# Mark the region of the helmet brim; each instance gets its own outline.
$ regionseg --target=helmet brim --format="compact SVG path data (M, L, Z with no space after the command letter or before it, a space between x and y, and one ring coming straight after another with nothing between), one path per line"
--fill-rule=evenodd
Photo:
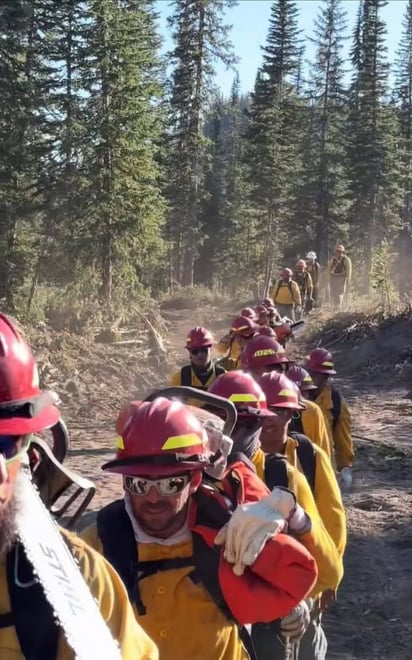
M325 369L319 368L315 368L315 369L308 367L305 368L311 373L316 373L328 375L337 375L337 373L334 369L330 369L326 368Z
M178 464L168 465L157 465L150 463L126 463L122 461L113 460L103 465L102 470L112 473L133 476L166 476L180 474L187 472L202 471L208 467L209 467L209 463L182 462Z
M34 417L27 418L23 417L13 417L0 419L0 435L14 435L16 436L37 433L52 427L60 420L61 414L59 409L52 405L41 410L39 414Z

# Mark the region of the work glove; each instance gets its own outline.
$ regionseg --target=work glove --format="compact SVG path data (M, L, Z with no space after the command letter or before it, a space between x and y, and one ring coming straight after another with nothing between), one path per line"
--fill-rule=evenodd
M228 563L233 564L233 572L239 576L243 574L246 567L253 564L262 551L267 541L275 535L285 530L288 523L275 507L273 503L272 493L258 502L238 506L232 515L229 521L217 534L215 540L215 545L224 545L224 557Z
M311 602L308 598L308 602L302 601L285 617L281 619L280 626L281 634L293 642L295 642L301 639L306 631L310 621Z
M233 447L233 440L229 437L223 434L222 430L211 420L207 420L204 424L204 428L208 436L209 447L213 455L213 463L205 470L208 475L216 479L221 479L227 467L227 458Z
M352 468L348 467L344 467L339 474L338 478L339 480L340 487L342 491L347 491L351 489L353 482Z
M280 513L287 522L289 531L290 531L296 534L301 534L311 530L311 519L301 506L297 503L296 498L293 492L285 488L279 487L274 487L270 496L272 500L274 508Z

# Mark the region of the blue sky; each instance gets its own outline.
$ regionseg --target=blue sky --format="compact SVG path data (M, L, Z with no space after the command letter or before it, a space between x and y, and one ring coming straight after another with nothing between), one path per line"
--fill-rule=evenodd
M250 91L253 87L257 69L261 62L261 46L265 43L272 0L240 0L238 6L227 11L227 22L233 26L231 37L239 62L237 66L240 76L242 91ZM386 22L388 30L387 44L389 61L393 62L401 33L401 24L406 8L407 0L390 0L388 4L382 11L382 17ZM322 3L320 0L302 0L297 3L300 10L300 26L303 31L303 36L312 36L313 22ZM166 19L171 10L169 0L158 0L157 7L160 14L160 28L164 41L164 50L168 50L172 47L166 24ZM225 95L229 92L233 78L233 72L225 70L224 66L217 64L216 69L216 82ZM348 35L351 35L357 12L359 0L343 0L348 16ZM313 45L306 41L306 57L309 61L313 53ZM346 50L350 48L350 40L347 41Z

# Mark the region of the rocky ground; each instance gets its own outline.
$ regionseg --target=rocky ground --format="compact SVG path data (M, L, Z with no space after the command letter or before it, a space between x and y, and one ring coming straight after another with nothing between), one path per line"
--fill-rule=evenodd
M382 322L382 318L351 314L328 321L328 314L314 316L311 327L292 349L297 354L303 354L309 345L328 344L336 356L341 378L338 382L351 404L356 448L355 483L353 492L345 498L348 518L349 540L345 562L345 574L337 602L326 616L325 623L330 645L328 656L331 660L410 660L412 656L412 520L412 400L407 396L412 387L409 364L412 351L412 324L410 312L391 322ZM186 352L182 349L188 328L198 322L210 326L219 336L228 329L234 310L230 307L216 308L200 306L196 309L165 310L161 333L165 341L165 352L151 333L137 333L130 343L97 343L93 337L81 337L40 328L29 335L36 347L44 382L62 393L63 411L71 432L71 450L66 465L95 481L97 493L92 503L94 509L121 494L120 478L103 473L100 467L114 451L116 437L114 423L118 409L127 399L139 397L166 383L172 369L183 362Z

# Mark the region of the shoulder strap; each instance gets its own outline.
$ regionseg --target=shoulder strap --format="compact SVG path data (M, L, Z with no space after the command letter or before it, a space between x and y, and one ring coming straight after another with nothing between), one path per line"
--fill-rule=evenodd
M316 459L315 450L313 444L307 436L300 433L291 433L292 437L298 442L297 453L303 472L308 482L313 494L315 490L316 468Z
M341 398L340 394L336 389L332 387L331 389L332 407L333 426L333 430L335 430L337 424L341 413Z
M215 371L216 377L217 377L227 372L223 365L219 363L215 363Z
M291 420L289 426L289 432L292 433L297 433L301 434L304 433L304 432L301 415L297 410L296 412L296 416L294 415Z
M0 616L0 628L14 626L16 631L22 653L27 660L56 660L60 627L56 624L53 611L44 594L43 588L34 575L32 567L21 544L16 544L8 554L6 562L8 587L12 612Z
M274 296L273 297L274 301L275 301L279 292L281 285L281 280L278 280Z
M137 545L132 526L124 505L124 500L118 500L111 503L99 511L96 521L98 534L103 546L103 555L116 570L120 576L126 588L130 602L135 603L140 615L145 614L145 609L140 597L138 587L138 560Z
M191 372L191 365L187 365L181 368L181 386L189 387L192 385Z
M267 486L272 489L276 486L287 488L289 484L287 468L287 462L286 457L280 454L272 454L265 457L265 467L264 480Z

